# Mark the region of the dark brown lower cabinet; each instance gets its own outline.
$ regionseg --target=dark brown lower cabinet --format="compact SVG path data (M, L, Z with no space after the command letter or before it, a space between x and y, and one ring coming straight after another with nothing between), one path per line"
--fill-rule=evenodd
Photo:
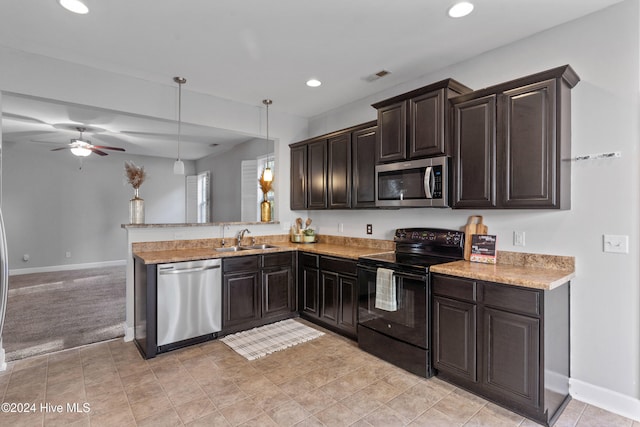
M355 339L357 330L357 266L356 261L342 258L319 255L301 252L299 263L300 267L299 280L301 316L313 322Z
M436 274L432 274L433 314L433 362L438 376L544 425L552 425L569 400L569 282L551 290L540 290Z
M454 373L473 382L477 382L476 333L476 305L467 302L434 296L433 301L434 322L433 327L434 332L433 338L437 345L433 353L434 365L441 369Z
M227 334L255 327L294 316L297 307L296 302L294 274L294 253L290 252L272 254L241 256L225 258L223 262L223 320L222 333Z

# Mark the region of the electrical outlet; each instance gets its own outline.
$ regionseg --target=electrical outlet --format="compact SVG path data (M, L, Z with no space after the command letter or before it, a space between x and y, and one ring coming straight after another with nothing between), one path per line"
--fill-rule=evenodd
M68 251L65 253L65 257L67 258L71 258L71 253L72 252Z
M629 237L626 235L603 235L603 251L613 253L622 253L629 254Z
M339 223L338 226L338 232L343 233L344 231L344 227L343 223Z
M514 231L513 238L513 245L516 246L520 246L524 247L525 245L525 232L523 231Z
M372 224L367 224L366 227L366 233L369 235L373 234L372 233Z
M24 262L28 262L30 258L30 255L28 254L24 254L23 256L23 260Z

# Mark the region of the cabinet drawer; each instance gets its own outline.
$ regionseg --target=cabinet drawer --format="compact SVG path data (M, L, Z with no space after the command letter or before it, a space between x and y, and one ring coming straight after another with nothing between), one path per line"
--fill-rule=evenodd
M473 301L477 301L477 285L476 281L472 280L440 275L432 275L432 291L434 295L444 296L460 300Z
M484 283L484 288L483 297L485 305L503 309L514 312L539 316L541 314L540 299L540 292L506 285L488 283Z
M322 256L320 259L320 267L322 271L328 271L350 275L357 275L357 262L352 260L339 258L330 257Z
M223 272L248 271L253 271L259 269L259 258L256 254L251 256L242 256L225 258L223 261Z
M304 267L308 267L319 268L319 255L307 253L302 252L304 253L300 253L300 257L299 259L300 265Z
M281 253L267 254L263 255L263 259L262 264L263 267L282 266L292 266L292 260L293 252L279 252Z

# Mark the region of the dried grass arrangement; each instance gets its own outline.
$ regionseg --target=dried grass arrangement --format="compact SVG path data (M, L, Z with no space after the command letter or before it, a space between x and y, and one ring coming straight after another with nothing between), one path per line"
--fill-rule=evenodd
M139 166L135 165L132 161L125 161L125 171L127 180L130 185L136 190L140 187L145 180L147 176L143 166Z

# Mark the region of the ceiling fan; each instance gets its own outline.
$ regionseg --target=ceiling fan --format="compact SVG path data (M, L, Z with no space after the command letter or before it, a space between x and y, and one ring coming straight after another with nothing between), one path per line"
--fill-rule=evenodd
M109 154L101 150L112 150L124 152L125 149L118 147L95 145L91 144L89 140L83 138L82 134L87 130L83 127L75 127L80 133L80 137L76 139L71 139L71 142L65 147L55 148L50 151L58 151L68 149L76 156L81 157L88 157L92 152L98 154L96 155L105 156Z

